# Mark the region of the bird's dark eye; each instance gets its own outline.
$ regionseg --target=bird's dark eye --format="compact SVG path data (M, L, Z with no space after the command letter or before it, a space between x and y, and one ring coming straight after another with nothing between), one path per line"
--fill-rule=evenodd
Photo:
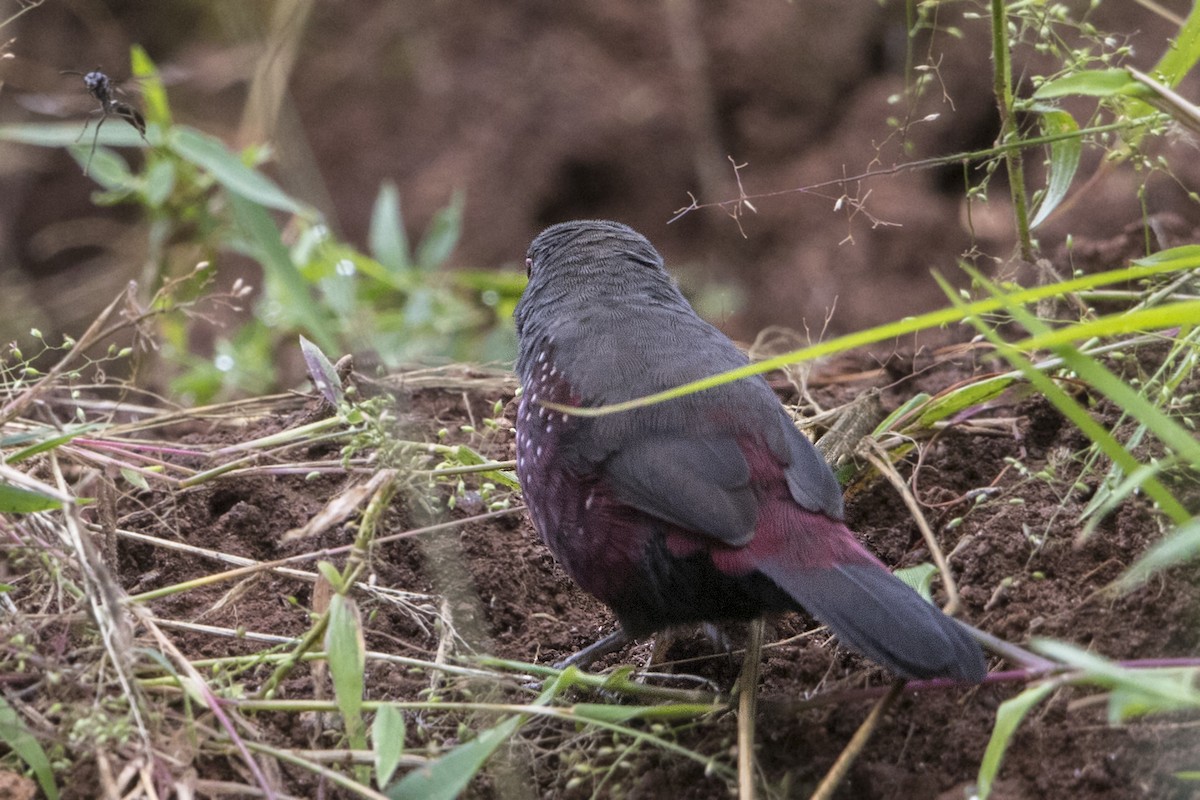
M533 267L533 263L531 258L526 258L525 262L527 274L527 277L531 277Z

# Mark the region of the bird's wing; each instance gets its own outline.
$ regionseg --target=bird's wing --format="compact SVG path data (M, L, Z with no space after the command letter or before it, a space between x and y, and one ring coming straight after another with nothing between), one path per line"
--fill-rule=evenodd
M622 502L692 532L705 534L731 546L744 546L754 535L758 506L750 485L750 470L735 438L728 436L676 438L662 435L624 444L604 462L603 471Z
M803 508L821 513L835 520L842 520L844 516L842 490L827 462L806 437L799 432L783 407L779 406L780 427L770 431L775 434L768 439L768 447L785 466L785 476L790 494Z

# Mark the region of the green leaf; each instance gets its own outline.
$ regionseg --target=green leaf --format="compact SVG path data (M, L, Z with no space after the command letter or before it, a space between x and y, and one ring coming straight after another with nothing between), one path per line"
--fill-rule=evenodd
M329 328L325 312L312 298L309 287L293 262L274 221L260 204L235 193L230 196L235 221L251 250L251 254L260 262L267 278L269 292L277 303L287 323L310 333L323 350L337 350L336 338Z
M94 124L89 125L87 131L81 136L84 120L69 123L19 124L0 126L0 140L39 146L60 148L78 144L83 146L86 139L86 147L89 151L97 128ZM99 130L98 141L99 145L130 147L144 144L137 130L121 121L111 120Z
M1073 95L1101 97L1136 94L1143 92L1143 88L1125 69L1113 68L1100 70L1087 70L1069 74L1061 78L1046 82L1033 93L1033 99L1038 100L1049 99Z
M1200 467L1200 443L1194 435L1096 360L1082 353L1074 347L1064 345L1051 348L1077 376L1088 383L1142 423L1166 445L1192 464ZM1191 516L1176 516L1176 522L1181 522ZM1130 464L1128 472L1138 468L1139 464Z
M393 800L451 800L460 794L494 751L528 719L528 715L520 714L508 718L433 762L413 771L387 790L386 795ZM555 679L549 681L532 706L548 706L558 693L577 679L579 672L576 667L569 667Z
M932 603L932 585L933 579L938 573L938 568L929 562L911 567L895 570L894 574L918 593L928 602Z
M893 429L897 422L908 415L915 409L930 401L931 397L928 393L921 392L909 397L904 403L889 414L879 424L873 432L874 437Z
M327 402L336 407L344 401L344 392L336 368L322 351L312 342L303 336L299 337L302 355L311 378L317 391Z
M1078 168L1082 147L1081 139L1077 136L1058 140L1051 143L1047 186L1029 228L1035 228L1049 216L1065 197ZM1039 113L1043 135L1049 136L1078 132L1079 128L1071 114L1062 110L1037 105L1032 109Z
M455 194L449 205L437 212L427 229L416 253L416 263L419 270L426 272L432 271L445 262L456 245L460 236L462 219L462 195Z
M322 560L317 563L317 570L322 577L332 586L335 592L342 594L346 592L345 581L337 567L330 562Z
M35 438L47 434L55 434L19 451L4 459L4 463L11 465L57 447L99 427L97 424L87 424L64 433L58 433L56 429L46 428L31 432L30 438ZM5 441L6 446L18 443L14 438Z
M514 490L520 490L520 485L513 471L494 470L480 473L481 478L494 481ZM470 466L487 463L489 460L468 446L460 445L454 450L454 458L465 466Z
M165 89L158 69L145 50L139 45L133 45L131 49L131 73L138 79L143 101L143 115L148 123L154 123L165 129L173 124Z
M632 706L625 706L597 703L577 703L571 709L574 716L582 720L612 723L616 724L625 722L640 716L644 707Z
M1151 72L1161 74L1169 87L1176 87L1183 78L1193 67L1200 58L1200 4L1192 2L1192 7L1179 32L1167 50Z
M0 482L0 512L7 513L31 513L61 508L63 504L59 500L6 483Z
M392 705L382 705L377 709L371 729L371 739L374 753L377 785L381 787L389 783L404 753L406 729L402 712Z
M276 184L260 172L246 165L239 156L231 152L220 140L185 126L174 126L167 139L169 147L182 158L205 170L220 184L230 192L260 205L306 217L316 217L316 211L291 197Z
M176 175L174 162L168 159L158 159L149 167L143 178L143 193L147 204L153 208L161 208L170 196L174 188Z
M122 467L119 472L126 481L135 487L144 491L149 491L150 487L144 475L133 469L126 467Z
M26 763L34 774L47 800L57 800L59 796L50 762L40 744L28 731L15 711L4 698L0 697L0 737L19 758Z
M510 298L514 300L519 299L529 280L523 271L511 270L455 270L454 275L455 283L478 292L494 291L502 297Z
M372 258L347 248L343 250L332 251L330 255L350 260L358 273L378 281L385 286L406 293L411 291L421 284L422 279L408 268L399 271L395 271Z
M1019 373L1008 373L1001 375L985 377L957 387L952 387L934 396L922 410L915 426L906 426L905 430L932 428L933 424L937 422L996 398L1011 386L1019 378Z
M1108 717L1110 724L1117 725L1138 717L1154 713L1169 713L1177 711L1189 705L1183 697L1173 697L1159 691L1145 691L1137 687L1119 686L1109 691L1108 702ZM1195 670L1172 670L1182 690L1195 679ZM1153 676L1158 679L1169 678L1166 674Z
M135 179L125 159L112 150L102 146L97 147L93 155L91 142L86 140L67 149L82 169L88 169L88 176L109 192L117 192L119 197L127 197L135 184Z
M325 645L337 704L342 713L349 742L354 749L365 749L366 743L362 714L365 662L365 647L358 608L353 600L341 594L334 594L330 601L328 626L325 635Z
M438 759L411 772L385 792L391 800L453 800L461 794L482 766L501 744L514 734L522 721L521 716L513 716L482 732L474 739L457 747Z
M1046 682L1027 689L1020 694L1002 703L997 710L996 720L988 745L981 763L977 779L977 795L980 800L986 800L990 794L1004 755L1016 730L1029 711L1048 695L1060 686L1057 682Z
M633 719L646 719L663 720L692 719L712 712L716 709L712 705L692 704L676 704L645 706L625 706L601 703L579 703L571 706L572 715L578 719L613 724L623 723Z
M393 181L385 181L380 188L372 213L368 235L369 250L374 259L393 272L400 272L411 268L408 252L408 244L402 221L398 188Z

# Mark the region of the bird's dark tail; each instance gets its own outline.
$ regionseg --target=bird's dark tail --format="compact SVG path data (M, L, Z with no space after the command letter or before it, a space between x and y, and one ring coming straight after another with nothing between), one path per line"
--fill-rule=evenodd
M926 601L905 583L877 564L837 564L828 567L804 569L774 576L769 566L761 570L818 620L830 627L844 644L874 660L901 677L910 678L946 677L966 682L981 682L986 674L986 666L981 649L964 626Z
M964 625L949 617L908 586L865 550L845 524L796 505L779 503L771 507L778 512L761 519L754 540L745 547L724 555L726 571L753 569L766 576L814 617L830 627L843 643L905 678L950 678L966 682L979 682L986 676L986 666L981 648Z

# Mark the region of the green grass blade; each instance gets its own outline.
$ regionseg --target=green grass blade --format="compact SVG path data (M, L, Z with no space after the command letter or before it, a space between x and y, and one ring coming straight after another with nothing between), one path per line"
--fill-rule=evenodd
M1200 555L1200 515L1183 524L1152 547L1135 562L1117 582L1119 588L1126 591L1133 589L1141 585L1154 573L1174 566Z
M1200 692L1194 686L1197 668L1164 668L1149 670L1131 670L1067 643L1049 640L1036 640L1030 644L1033 650L1082 671L1085 675L1071 678L1072 683L1097 685L1109 690L1109 724L1120 724L1133 717L1149 714L1200 708Z
M1052 349L1059 345L1092 338L1108 337L1134 332L1160 330L1193 325L1200 320L1200 301L1188 301L1108 315L1056 329L1046 329L1013 345L1022 350Z
M430 272L443 264L457 244L461 234L463 203L461 195L456 194L448 205L437 212L427 228L417 249L415 257L416 267L423 272Z
M915 424L905 425L903 430L910 431L930 428L935 423L998 397L1020 378L1020 374L1015 372L986 377L949 389L930 398L918 409L919 413Z
M38 442L15 453L2 460L7 464L14 464L69 442L75 438L101 427L97 424L90 423L61 434L55 435ZM55 429L43 429L45 433L55 432Z
M409 773L400 781L388 789L386 793L391 800L450 800L460 795L475 775L500 745L514 734L529 718L529 714L519 714L507 718L470 741L461 745L435 761ZM572 685L578 674L577 668L571 667L549 682L531 706L548 706L560 691Z
M995 779L1006 751L1016 730L1029 711L1059 687L1056 682L1046 682L1032 687L1001 704L997 710L996 721L978 773L977 784L977 795L980 800L987 800L994 785Z
M1115 487L1110 487L1114 479L1112 476L1106 478L1088 505L1080 515L1080 519L1088 520L1079 537L1081 541L1089 539L1099 524L1104 519L1138 490L1147 478L1156 476L1161 472L1176 465L1178 459L1170 459L1148 464L1143 464L1135 471L1126 475Z
M50 762L43 749L36 739L30 734L15 711L6 700L0 697L0 738L20 759L26 763L34 774L47 800L58 800L59 795Z
M1077 337L1072 334L1077 329L1102 329L1115 331L1121 328L1120 316L1136 322L1131 329L1140 330L1147 325L1168 326L1194 322L1200 318L1200 302L1194 301L1138 311L1099 320L1094 323L1082 323L1053 331L1043 322L1018 303L1006 303L1007 309L1021 325L1035 335L1032 340L1050 342L1049 348L1078 376L1137 419L1156 435L1166 446L1172 448L1193 465L1200 466L1200 443L1191 432L1176 422L1096 360L1067 344L1052 344L1059 341L1068 342L1078 338L1089 338L1090 334ZM1010 297L972 268L964 268L996 297ZM1014 349L1028 349L1018 343Z
M578 703L571 706L570 711L573 716L582 720L615 724L627 722L636 719L666 720L691 719L713 712L715 708L711 705L689 704L647 705L631 706L597 703Z
M997 349L998 353L1004 357L1018 370L1062 413L1127 474L1139 469L1140 464L1116 438L1049 377L1044 374L1016 348L1006 341L978 315L969 313L969 306L958 298L957 293L944 278L935 274L935 278L953 303L961 309L966 317ZM1188 519L1190 515L1166 488L1154 478L1148 478L1143 488L1162 510L1178 522ZM1015 299L1021 292L1008 295L1000 293L994 297L1011 310L1020 306Z
M481 733L474 739L457 747L432 763L411 772L385 792L391 800L453 800L462 793L479 770L496 749L514 734L522 722L522 716L512 716Z
M31 513L61 508L62 504L59 500L0 481L0 513Z
M1079 377L1086 381L1149 428L1162 442L1192 464L1200 467L1200 443L1191 432L1177 423L1097 361L1070 347L1062 346L1053 349Z
M1161 252L1122 269L1082 276L1055 284L1021 289L1004 296L988 298L971 303L958 302L952 307L900 320L802 348L644 397L600 407L579 408L554 406L555 410L582 417L596 417L652 405L760 374L789 365L959 322L968 317L974 317L1003 309L1010 303L1025 303L1120 282L1144 280L1159 275L1200 267L1200 245L1189 245Z

